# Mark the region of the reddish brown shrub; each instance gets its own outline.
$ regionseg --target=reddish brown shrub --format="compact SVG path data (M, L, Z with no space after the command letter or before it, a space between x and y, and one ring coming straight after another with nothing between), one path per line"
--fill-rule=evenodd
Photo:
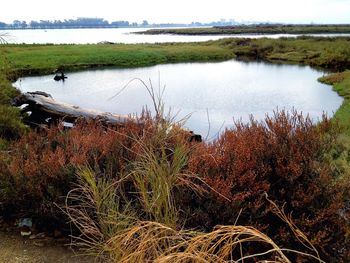
M131 168L130 163L135 160L143 145L140 141L159 140L159 143L168 143L170 149L175 140L179 139L186 145L185 133L175 127L171 132L177 136L168 136L164 134L165 139L169 137L170 141L152 136L157 128L154 121L145 113L140 120L142 124L130 123L120 127L107 127L95 122L81 122L76 124L74 128L66 130L61 125L42 131L32 131L11 145L8 152L0 152L0 203L7 207L7 211L24 212L28 214L40 216L44 218L55 216L60 211L55 204L62 205L68 192L74 186L76 170L84 166L89 166L99 176L107 176L113 180L119 179L121 175L128 173ZM156 147L156 142L150 143ZM135 189L127 189L131 192Z
M236 123L234 128L227 130L213 143L197 145L190 161L190 168L192 172L202 175L208 185L217 191L200 199L192 196L184 198L184 206L192 208L185 213L192 215L186 221L189 226L203 226L210 228L218 224L239 224L255 226L265 231L275 240L279 240L283 246L299 248L288 226L273 214L270 207L263 194L265 192L282 207L285 203L285 211L291 214L294 221L323 253L329 259L333 257L338 258L341 253L344 257L349 248L349 226L345 217L338 214L344 207L344 195L348 195L349 183L339 182L333 175L333 170L329 162L325 160L324 156L336 142L336 126L326 119L317 126L313 125L310 119L304 118L296 113L289 114L283 111L274 113L273 117L266 117L265 121L260 123L253 120L248 124Z
M22 208L28 213L48 216L59 209L54 207L54 202L61 203L72 186L77 168L87 165L102 173L108 170L109 174L116 174L127 166L128 161L133 155L129 148L132 140L128 135L141 132L141 127L131 123L116 130L104 127L97 123L80 122L72 130L64 130L62 126L53 127L45 131L38 132L33 131L12 144L8 152L2 153L0 164L1 169L0 174L0 197L3 203L14 206L18 212Z

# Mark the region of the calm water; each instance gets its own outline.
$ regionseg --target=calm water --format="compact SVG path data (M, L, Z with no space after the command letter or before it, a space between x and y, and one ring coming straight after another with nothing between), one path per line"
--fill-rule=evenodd
M146 35L134 34L131 32L145 31L145 28L118 28L114 29L58 29L36 30L12 30L0 31L0 34L4 33L8 34L8 43L24 43L31 44L36 43L43 44L47 43L60 44L92 44L106 41L116 43L153 43L176 42L196 42L221 39L221 38L236 37L258 38L265 37L273 38L286 37L295 37L298 35L288 35L284 34L272 35L265 34L259 35L223 35L217 36L213 35L193 36L172 35L168 34L162 35ZM350 34L314 34L314 36L350 36Z
M218 63L200 63L168 64L142 68L130 69L114 69L92 70L67 74L69 78L64 82L55 82L52 75L37 77L27 77L19 80L14 84L23 91L44 91L51 94L55 99L83 107L124 114L135 113L140 113L143 106L152 104L146 89L137 81L132 82L125 90L112 100L107 100L120 91L132 78L140 78L147 82L151 79L153 86L158 90L160 77L161 87L166 86L163 98L167 107L171 107L174 112L180 111L179 118L188 114L193 114L187 123L187 127L205 136L209 129L207 114L208 109L210 121L210 136L214 136L219 131L221 126L230 127L233 123L233 118L248 121L250 113L257 119L262 120L266 113L270 113L277 108L289 110L293 108L308 114L316 121L321 117L323 112L332 115L342 103L342 98L332 91L330 86L320 84L316 79L323 74L308 67L285 65L272 65L261 63L245 63L232 60Z

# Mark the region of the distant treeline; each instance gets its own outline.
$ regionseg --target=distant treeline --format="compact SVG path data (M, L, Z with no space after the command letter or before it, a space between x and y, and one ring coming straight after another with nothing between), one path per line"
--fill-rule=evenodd
M0 22L0 29L44 29L67 28L107 28L130 27L182 27L205 26L231 26L237 24L234 20L228 20L230 21L222 20L217 22L203 23L197 22L193 22L189 24L169 23L153 24L149 24L147 20L145 20L141 23L125 21L117 21L109 22L102 18L78 18L76 19L55 20L53 21L48 20L30 21L30 22L15 20L10 24Z
M99 28L112 27L121 27L138 26L137 22L131 23L127 21L115 21L110 23L102 18L78 18L76 19L66 19L62 21L60 20L53 20L55 21L46 20L32 21L28 22L24 21L14 20L12 24L7 24L3 22L0 22L0 28L9 29L37 29L60 28L88 28L95 27ZM148 23L144 20L144 24Z

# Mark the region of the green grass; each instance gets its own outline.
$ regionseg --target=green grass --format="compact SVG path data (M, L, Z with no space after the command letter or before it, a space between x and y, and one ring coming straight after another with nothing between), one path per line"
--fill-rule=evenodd
M149 45L145 44L129 45L120 44L112 45L6 45L0 46L0 50L3 49L10 64L10 68L20 76L26 75L43 74L47 74L58 68L65 70L76 70L81 69L112 66L119 67L139 67L167 63L186 62L215 61L226 60L233 57L232 52L226 48L218 45L213 45L209 43L199 43L195 44L157 44Z
M254 61L261 60L272 63L290 63L295 64L308 65L319 68L334 70L343 70L350 67L350 37L325 38L319 37L300 37L298 38L290 38L270 39L266 38L256 39L224 39L217 41L218 44L226 47L232 50L236 57Z
M166 63L219 61L234 58L242 58L254 61L259 60L275 63L294 63L335 70L350 68L350 37L325 38L300 37L295 38L269 39L265 38L259 39L226 39L201 43L179 43L157 44L136 44L132 45L118 44L76 45L0 45L0 52L6 57L9 70L19 76L41 74L48 74L58 68L69 71L90 68L113 66L114 67L138 67Z
M218 27L196 28L169 29L152 29L136 33L143 34L168 34L191 35L212 35L233 34L231 35L240 34L305 34L336 33L350 33L350 25L251 25L247 26L243 25L241 26L226 26Z
M331 74L327 76L320 78L319 81L331 85L333 85L333 89L341 96L344 98L343 104L341 106L337 111L335 114L334 118L340 122L345 129L345 133L349 136L350 136L350 70L340 73Z
M3 138L11 138L9 139L17 138L23 134L27 129L25 125L22 123L19 109L16 108L11 106L5 105L0 105L0 141L2 137Z
M0 150L5 148L6 143L6 139L10 139L17 138L23 134L27 130L26 126L22 123L20 115L20 110L14 107L10 107L11 100L19 94L19 91L13 87L7 77L9 75L6 60L0 53L0 115Z
M5 76L5 75L0 73L0 105L3 104L9 104L11 99L18 95L19 93L17 90L12 87L11 83Z

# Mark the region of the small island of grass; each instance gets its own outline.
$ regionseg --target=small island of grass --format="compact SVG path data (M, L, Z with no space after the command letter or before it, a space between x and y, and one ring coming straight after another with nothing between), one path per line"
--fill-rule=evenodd
M249 25L227 26L204 27L192 28L178 28L152 29L135 33L142 34L166 34L189 35L226 35L249 34L331 34L350 33L350 25L345 24L335 25L299 25L261 24L256 25Z

